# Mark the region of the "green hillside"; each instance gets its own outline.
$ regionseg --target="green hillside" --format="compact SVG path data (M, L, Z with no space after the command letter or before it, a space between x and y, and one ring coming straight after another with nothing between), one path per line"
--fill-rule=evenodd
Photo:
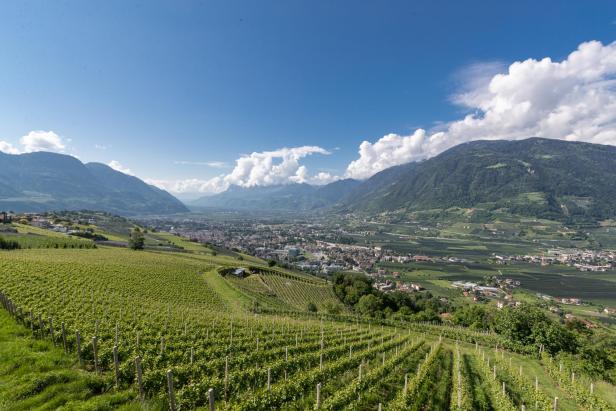
M393 167L377 174L363 183L344 199L341 209L374 212L398 210L414 211L421 210L447 209L453 207L471 208L476 207L492 210L503 209L511 213L561 220L602 220L616 215L616 209L613 205L616 200L616 149L612 146L547 139L532 138L518 141L476 141L459 145L425 161Z
M0 152L0 210L12 210L18 212L39 212L51 210L72 210L93 209L111 212L122 215L179 213L189 211L182 203L167 192L145 183L136 177L119 172L104 164L96 163L84 164L76 158L68 155L46 152L37 152L14 155Z
M94 249L24 249L1 252L0 265L0 296L5 312L1 318L0 394L5 409L51 408L88 409L142 408L147 409L191 409L208 406L210 388L215 409L240 410L305 409L344 410L384 410L431 409L469 410L474 409L511 410L536 403L541 410L551 410L556 396L559 410L594 409L616 409L614 386L576 371L575 382L563 384L570 376L569 362L560 367L555 359L537 354L532 348L512 345L497 334L450 326L360 318L343 309L339 315L328 314L326 307L337 302L331 287L324 280L229 255L214 254L200 249L177 251L136 251L102 246ZM245 266L251 274L240 279L227 271ZM135 361L138 356L143 376L138 382ZM318 313L308 312L308 303L315 303ZM164 235L168 240L181 244L182 240ZM139 402L141 389L147 402Z

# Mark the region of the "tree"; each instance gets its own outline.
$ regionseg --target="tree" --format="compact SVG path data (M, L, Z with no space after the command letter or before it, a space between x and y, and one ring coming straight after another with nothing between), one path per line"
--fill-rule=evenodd
M307 306L307 310L310 312L317 312L318 310L317 306L313 302L309 302Z
M382 303L381 299L372 294L368 294L361 297L358 302L356 306L357 310L362 314L374 317L379 313L381 309Z
M130 249L137 250L143 250L145 241L144 236L140 229L137 227L131 232L128 244Z

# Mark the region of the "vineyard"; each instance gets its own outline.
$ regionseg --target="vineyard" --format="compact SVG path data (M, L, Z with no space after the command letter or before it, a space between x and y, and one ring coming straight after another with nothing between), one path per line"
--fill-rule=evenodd
M97 378L104 386L101 393L130 396L132 403L177 410L198 408L222 410L428 410L555 410L615 410L610 384L574 374L546 354L508 346L498 336L454 327L427 324L366 321L344 312L339 315L324 314L320 308L336 299L326 282L303 275L263 268L258 273L243 279L219 275L220 268L242 265L231 257L202 253L140 252L102 247L95 249L37 249L2 252L0 262L0 298L4 308L30 337L57 346L69 367ZM19 409L24 397L11 397L2 404L6 409ZM308 301L320 307L316 314L305 311ZM44 378L36 388L38 394L48 389ZM10 367L2 367L3 376L10 375ZM265 306L269 310L255 310L255 306Z

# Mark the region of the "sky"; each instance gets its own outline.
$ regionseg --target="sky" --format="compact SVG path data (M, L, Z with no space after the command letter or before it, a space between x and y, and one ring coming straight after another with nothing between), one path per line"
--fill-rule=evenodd
M43 150L70 154L85 162L100 162L166 189L183 199L225 191L230 185L250 186L295 183L323 184L342 178L364 179L390 166L431 157L457 144L477 139L516 139L536 136L616 145L616 3L612 1L384 1L222 1L10 1L0 2L0 150L12 154Z

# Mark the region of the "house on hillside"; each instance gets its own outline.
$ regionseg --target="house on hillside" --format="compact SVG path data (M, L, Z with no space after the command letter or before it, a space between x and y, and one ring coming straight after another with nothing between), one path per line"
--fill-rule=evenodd
M248 273L247 269L243 268L240 267L233 270L232 273L235 276L241 278L245 278L248 274Z

